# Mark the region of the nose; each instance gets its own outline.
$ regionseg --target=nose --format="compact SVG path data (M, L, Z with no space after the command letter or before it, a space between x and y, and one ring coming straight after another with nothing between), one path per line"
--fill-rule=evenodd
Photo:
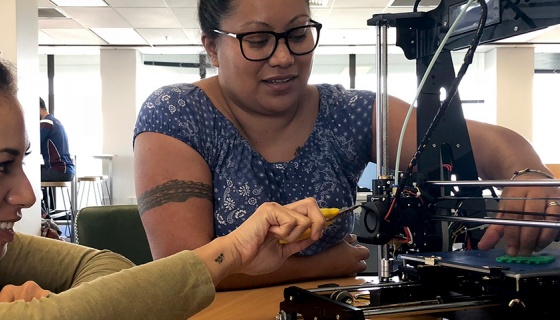
M294 61L294 57L288 48L286 43L286 39L279 39L278 44L274 53L269 59L269 63L273 66L277 65L284 68L290 66Z
M6 195L6 200L9 204L20 207L25 208L29 208L35 203L36 199L35 194L32 187L30 182L25 174L22 170L19 174L13 177L12 185L10 189Z

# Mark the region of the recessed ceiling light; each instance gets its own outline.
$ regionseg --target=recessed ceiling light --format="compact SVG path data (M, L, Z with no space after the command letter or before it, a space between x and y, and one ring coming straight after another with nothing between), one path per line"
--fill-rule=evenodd
M103 0L50 0L52 3L58 6L64 7L68 6L83 7L87 6L98 7L106 7L109 5Z

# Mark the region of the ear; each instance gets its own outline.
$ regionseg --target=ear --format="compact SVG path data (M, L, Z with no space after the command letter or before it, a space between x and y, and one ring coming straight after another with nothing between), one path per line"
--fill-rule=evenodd
M213 67L219 67L219 64L217 56L217 44L215 39L213 39L209 38L206 34L202 34L201 41L207 53L208 58Z

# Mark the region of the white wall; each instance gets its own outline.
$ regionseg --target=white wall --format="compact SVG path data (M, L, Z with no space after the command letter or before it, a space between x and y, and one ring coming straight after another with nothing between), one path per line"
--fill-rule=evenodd
M521 48L497 48L490 51L486 54L488 62L486 65L486 77L491 80L492 85L486 89L492 96L495 100L491 102L496 104L496 115L498 124L516 131L530 141L533 141L533 97L534 55L534 49L523 47Z
M142 60L140 55L136 50L130 49L119 50L113 49L103 49L101 53L100 65L102 84L103 136L103 153L114 155L113 162L113 178L112 187L114 204L130 204L135 203L132 138L138 102L138 72Z
M560 163L560 153L557 147L557 134L555 134L555 130L559 124L560 114L560 74L535 74L534 81L534 103L533 126L534 130L533 139L533 145L545 163L549 164L554 163Z

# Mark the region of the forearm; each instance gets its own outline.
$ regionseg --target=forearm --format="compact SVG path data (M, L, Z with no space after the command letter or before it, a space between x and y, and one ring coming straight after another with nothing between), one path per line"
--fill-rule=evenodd
M341 276L346 276L342 274L337 274L337 270L329 264L323 253L319 255L306 257L298 256L293 256L287 259L278 269L271 273L262 275L254 276L243 274L234 274L222 280L216 288L217 291L222 291L260 287L275 285L286 283L305 281L314 279Z
M473 151L476 161L479 176L484 179L510 179L515 172L527 168L549 172L532 146L525 138L513 131L502 127L472 121L468 121L468 125Z
M16 233L15 240L9 244L8 254L0 261L0 273L4 276L0 280L0 286L8 284L18 285L32 279L43 288L55 292L61 292L89 281L133 266L129 260L112 252L102 251L46 238Z
M26 303L22 301L0 305L0 319L81 319L85 320L94 319L119 319L123 320L150 319L186 319L209 305L214 297L214 288L204 265L192 252L185 251L173 256L132 268L100 278L58 294L50 294L48 297Z

